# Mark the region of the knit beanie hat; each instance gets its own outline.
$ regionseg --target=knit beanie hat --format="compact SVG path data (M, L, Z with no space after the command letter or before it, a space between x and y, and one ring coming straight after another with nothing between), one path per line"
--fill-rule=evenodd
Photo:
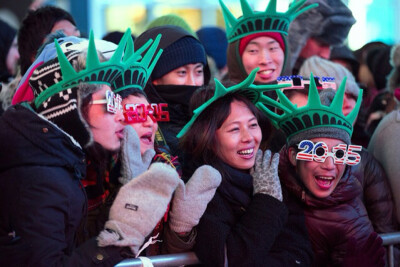
M207 62L206 56L204 48L200 42L195 38L191 36L185 36L165 48L161 56L153 70L151 77L153 81L160 78L166 74L179 67L189 64L201 63L205 66Z
M14 38L16 34L16 30L4 21L0 20L0 82L4 81L8 81L8 76L10 75L8 71L6 62L7 58L8 52L12 44Z
M196 32L198 37L200 41L203 45L205 49L207 55L214 59L215 62L218 69L221 69L226 66L227 58L227 50L228 44L226 34L222 28L211 26L207 27L203 27Z
M358 97L360 89L356 82L354 77L350 71L340 64L322 58L317 56L312 56L304 61L299 71L299 75L304 77L308 77L312 71L314 76L323 77L331 77L335 78L336 88L340 87L340 83L346 76L347 78L346 83L345 92L352 95L356 98Z
M193 30L185 20L181 17L177 15L173 14L169 14L157 18L152 21L147 25L146 30L156 27L160 26L171 25L177 26L182 28L191 34L192 36L197 37L196 33Z
M309 10L300 15L290 24L288 36L291 52L291 63L292 69L300 53L310 37L314 38L331 46L336 46L341 44L345 41L352 26L356 21L353 16L351 10L340 0L307 0L304 6L306 6L314 3L318 3L318 7Z
M272 38L276 40L279 44L283 51L285 51L285 44L283 38L281 34L277 32L259 32L261 33L257 33L249 35L246 36L241 39L240 38L239 50L239 54L242 55L248 43L252 40L259 37L264 36Z
M68 88L50 97L46 100L36 109L37 113L41 114L47 119L55 124L68 134L74 138L80 145L82 147L91 142L91 137L88 125L86 124L79 111L78 98L78 87L74 87ZM62 80L59 61L55 58L43 64L35 69L29 80L29 84L33 91L35 98L43 91ZM82 51L67 51L65 54L71 64L75 66Z

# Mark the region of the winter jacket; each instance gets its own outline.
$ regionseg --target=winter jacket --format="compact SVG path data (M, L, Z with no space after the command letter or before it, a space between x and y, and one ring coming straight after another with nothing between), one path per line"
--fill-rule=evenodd
M354 173L359 173L362 175L356 175L357 178L361 178L360 180L363 190L362 198L368 213L368 216L372 223L374 230L378 233L387 233L399 231L399 227L396 218L393 196L388 179L384 170L380 164L371 153L364 149L358 153L360 153L361 159L360 164L353 167L352 166Z
M77 248L75 246L75 237L84 228L83 223L87 208L86 196L80 180L85 176L85 156L77 142L62 131L56 126L34 112L27 104L23 103L13 106L6 110L0 120L0 184L3 192L0 196L0 266L91 266L97 264L101 266L112 266L121 261L126 248L114 247L98 248L95 239L91 239Z
M370 234L374 231L366 209L362 201L363 188L357 173L352 167L347 166L345 171L337 186L330 196L320 199L313 196L310 192L306 190L296 173L296 169L289 161L286 147L284 147L280 154L279 175L282 186L286 188L292 196L296 198L297 202L301 203L304 211L306 224L315 255L315 260L312 266L340 266L346 254L347 243L350 238L355 238L357 247L362 247L367 240Z
M226 259L229 266L310 266L312 259L312 252L304 222L304 215L299 205L284 193L284 203L269 195L260 193L253 195L253 188L251 175L230 167L226 165L226 170L229 175L224 175L215 195L209 204L197 227L197 236L194 250L201 262L206 266L224 266Z

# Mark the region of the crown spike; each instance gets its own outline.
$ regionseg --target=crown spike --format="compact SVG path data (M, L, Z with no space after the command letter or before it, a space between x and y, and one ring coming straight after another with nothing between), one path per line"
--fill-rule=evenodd
M127 40L126 47L124 53L124 58L123 56L124 61L127 61L134 53L134 45L133 40L132 38L128 38Z
M237 20L222 1L223 0L219 0L219 1L222 11L225 23L227 30L227 32L231 30L234 24L235 25L237 22Z
M117 48L110 59L107 61L112 62L118 64L119 62L124 61L129 59L129 52L128 50L128 55L123 56L126 51L127 46L127 42L128 38L131 38L131 32L130 28L128 28L122 37L119 43Z
M307 106L308 104L310 108L317 108L321 106L321 104L318 90L316 86L313 73L311 72L310 76L310 80L308 96L308 101Z
M270 14L276 13L276 11L277 1L275 0L270 0L265 11Z
M144 64L147 68L149 66L152 59L157 49L161 38L161 34L158 34L155 40L154 41L151 39L147 42L148 44L146 45L150 45L151 44L150 48L149 48L141 61L143 65ZM153 63L158 61L158 57L157 60L153 61ZM157 56L159 55L158 53Z
M243 17L252 17L250 16L254 15L254 13L248 2L245 0L240 0L240 2L242 10Z
M100 65L100 60L99 62L98 54L95 43L94 39L94 35L93 30L91 30L89 36L89 44L87 52L86 65L86 69L91 69L96 67Z
M55 45L58 59L63 80L69 79L72 77L76 76L77 73L68 60L61 48L57 40L55 40Z
M278 96L279 100L282 104L280 108L284 111L289 112L293 112L296 108L295 104L294 106L293 104L283 92L279 90L276 91Z
M301 0L296 2L295 2L291 5L289 9L286 13L291 19L292 20L293 20L302 13L306 12L308 10L319 6L318 2L307 6L302 9L299 8L307 1L305 0Z
M337 91L336 92L331 104L330 107L333 107L336 111L337 112L342 112L343 106L344 97L346 84L347 77L344 77Z

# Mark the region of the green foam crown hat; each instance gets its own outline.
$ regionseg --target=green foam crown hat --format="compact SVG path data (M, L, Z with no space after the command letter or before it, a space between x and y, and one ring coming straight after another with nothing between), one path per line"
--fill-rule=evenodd
M135 68L148 67L150 60L146 56L142 59L141 53L153 42L150 39L142 48L135 52L134 53L130 29L128 29L121 39L117 48L111 58L101 63L99 58L95 43L93 31L90 32L85 69L77 72L68 60L57 41L55 39L55 45L57 53L57 57L60 67L62 80L47 88L40 93L35 99L35 106L38 107L48 98L66 89L78 86L80 83L105 84L111 86L115 86L113 83L128 70L131 70ZM137 83L147 81L148 76L143 78L144 75L138 75L139 78ZM149 50L151 53L158 44L160 37L158 35L157 40ZM150 67L154 67L154 63Z
M221 7L226 27L226 31L228 42L232 42L250 34L269 31L276 32L287 35L288 34L289 24L300 14L310 9L318 6L317 2L302 9L299 8L307 1L305 0L294 1L285 13L276 11L276 6L277 0L270 0L269 4L264 12L254 12L246 0L240 0L242 12L243 16L236 19L223 2L219 0Z
M260 68L255 68L249 75L247 78L240 83L235 85L228 88L224 87L221 82L214 78L216 84L214 95L208 100L196 109L193 111L193 115L191 119L183 128L177 135L178 138L182 137L188 130L201 113L208 107L217 100L221 98L230 93L238 92L248 98L251 102L255 104L259 102L267 102L269 101L263 93L263 92L268 91L284 88L289 86L289 84L282 84L260 85L256 85L252 84L256 76L257 72Z
M126 51L126 55L124 56L125 67L123 74L116 79L113 84L113 91L116 93L129 88L137 88L143 90L155 66L163 51L162 49L159 49L157 53L156 52L162 35L158 34L154 41L150 39L141 47L136 51L134 51L134 44L132 38L130 38L127 44Z
M281 90L276 90L280 102L272 99L266 96L264 98L265 102L255 104L259 109L267 115L274 125L276 127L284 131L288 140L294 135L310 129L322 127L331 127L341 129L348 133L351 138L353 130L353 124L358 114L361 105L362 97L362 91L361 89L354 109L345 117L342 110L345 91L346 77L342 80L339 88L336 92L331 104L328 106L321 104L319 95L312 72L310 78L310 85L308 95L308 100L307 105L297 108L297 104L293 104L284 94ZM272 111L263 104L271 105L283 111L283 114L278 114Z

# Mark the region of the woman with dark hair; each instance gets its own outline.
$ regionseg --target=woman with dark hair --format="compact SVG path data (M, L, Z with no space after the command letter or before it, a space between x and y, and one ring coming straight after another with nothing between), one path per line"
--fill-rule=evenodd
M215 92L206 91L197 93L192 103L203 103L194 112L193 117L178 135L181 139L183 149L185 153L184 174L189 175L201 164L210 164L222 174L222 181L199 223L194 251L205 266L307 266L311 264L312 255L302 211L281 189L277 170L279 157L276 153L273 157L270 151L262 152L259 148L262 137L261 129L258 123L259 112L254 104L261 98L263 88L278 89L279 85L257 87L251 84L256 76L257 68L249 77L240 84L227 88L217 81Z
M115 81L120 77L125 69L132 69L131 65L138 66L138 53L125 51L129 30L109 61L103 61L95 45L92 33L90 37L87 53L74 51L65 54L56 41L57 58L47 62L40 66L30 80L36 97L33 103L24 102L7 109L0 119L0 136L5 141L0 143L1 159L0 186L4 191L0 197L0 266L7 266L113 266L126 257L137 251L164 212L179 181L178 174L171 168L159 165L153 166L134 181L121 188L112 206L106 232L112 232L112 225L119 225L119 231L113 231L113 235L118 235L118 243L110 243L103 239L104 233L77 246L77 237L85 231L88 200L82 181L86 175L86 163L83 148L95 142L105 150L111 152L119 151L124 134L123 116L120 96L110 91ZM157 179L163 179L162 187L157 187ZM54 82L54 77L59 77L58 81ZM134 187L135 195L130 194Z

